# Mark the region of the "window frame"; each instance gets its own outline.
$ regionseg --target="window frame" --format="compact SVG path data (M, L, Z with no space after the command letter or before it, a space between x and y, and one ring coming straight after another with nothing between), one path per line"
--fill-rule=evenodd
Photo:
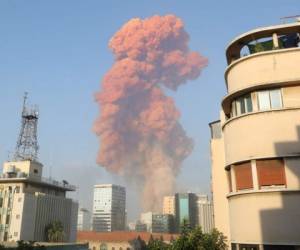
M249 113L253 112L253 106L252 95L251 93L247 93L234 99L231 104L231 117L234 117ZM249 104L251 104L251 108L249 110ZM249 101L250 99L250 103Z
M271 89L266 89L258 91L257 92L257 105L258 111L266 111L271 110L282 109L283 107L283 101L282 92L282 88L273 88ZM279 95L279 97L280 107L274 107L272 100L271 92L276 92L274 91L278 91ZM261 109L261 101L264 99L260 98L260 94L262 94L263 93L267 93L268 99L268 101L267 99L269 105L268 108Z

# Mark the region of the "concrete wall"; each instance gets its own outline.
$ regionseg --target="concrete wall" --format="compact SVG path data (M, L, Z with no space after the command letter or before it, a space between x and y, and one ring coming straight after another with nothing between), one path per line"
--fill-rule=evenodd
M262 242L276 244L281 244L300 245L300 239L299 235L300 229L300 225L299 221L300 215L300 192L287 192L275 191L273 192L265 192L251 193L231 196L229 200L230 222L231 241L238 243L260 244Z
M280 156L296 155L300 155L300 109L287 110L283 109L282 110L278 110L255 113L250 113L233 119L226 123L223 129L226 145L225 149L226 153L226 166L234 163L251 159Z
M211 139L211 155L212 177L212 184L214 216L214 221L215 227L225 235L230 240L229 221L229 215L228 202L226 196L229 191L229 187L227 181L227 177L226 172L224 169L225 162L224 147L224 143L222 138L217 139Z
M285 82L299 80L300 78L300 73L299 69L300 61L300 48L291 48L293 49L275 50L253 54L249 56L241 58L230 65L227 69L225 76L228 86L228 92L229 94L236 91L247 88L266 83L270 84L278 82Z

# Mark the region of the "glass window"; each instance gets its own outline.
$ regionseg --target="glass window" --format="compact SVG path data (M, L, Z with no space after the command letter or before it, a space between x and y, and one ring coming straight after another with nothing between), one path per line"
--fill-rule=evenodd
M258 92L258 98L259 110L264 110L277 109L282 107L281 89L274 89L273 90L269 90L261 91Z
M231 105L231 114L233 117L236 116L246 113L251 112L253 111L252 104L251 94L247 94L247 95L242 96L233 101Z
M258 92L258 98L259 110L269 110L271 108L269 95L269 91L262 91Z
M274 89L276 90L271 90L270 93L271 104L272 108L276 109L277 108L281 108L282 106L281 93L280 89Z
M252 112L253 111L252 104L251 95L250 94L246 96L245 97L245 102L246 112Z

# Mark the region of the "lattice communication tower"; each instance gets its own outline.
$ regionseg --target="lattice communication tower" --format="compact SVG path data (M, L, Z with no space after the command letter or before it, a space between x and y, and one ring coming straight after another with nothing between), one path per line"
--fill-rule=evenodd
M22 160L26 160L37 161L38 157L38 151L39 149L37 137L37 126L38 122L39 114L37 106L31 107L26 106L27 102L28 94L29 93L25 92L23 103L22 114L22 121L20 133L17 142L14 158L17 161Z

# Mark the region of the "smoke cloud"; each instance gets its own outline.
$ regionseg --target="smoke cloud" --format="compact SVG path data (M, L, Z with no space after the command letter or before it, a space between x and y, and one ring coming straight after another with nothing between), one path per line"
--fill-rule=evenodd
M164 88L176 91L179 86L198 77L203 67L207 66L207 59L195 52L191 52L188 47L189 36L184 29L183 22L173 14L164 16L155 16L143 20L138 18L132 19L123 26L111 39L109 45L115 57L115 61L112 67L103 78L101 91L96 94L96 100L99 105L101 112L94 125L94 130L101 140L97 162L109 171L122 175L139 186L141 190L143 210L148 211L156 211L160 208L163 196L173 194L176 177L179 172L182 162L191 152L193 147L193 141L188 137L179 122L180 113L175 106L173 99L164 94Z

